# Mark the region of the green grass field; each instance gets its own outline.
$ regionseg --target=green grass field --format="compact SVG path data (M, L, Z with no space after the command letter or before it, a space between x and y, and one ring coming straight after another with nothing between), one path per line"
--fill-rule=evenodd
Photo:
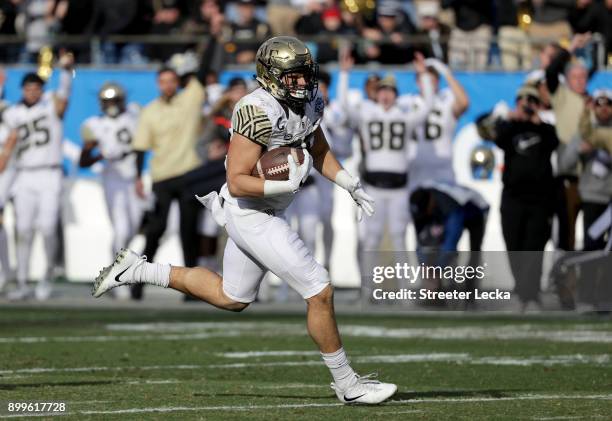
M186 311L64 310L21 308L2 308L0 316L0 418L8 416L7 402L66 401L68 409L63 419L143 420L233 419L266 420L406 419L427 420L553 420L612 419L612 324L609 319L585 318L568 319L540 318L521 319L483 314L477 317L443 316L345 316L338 318L350 358L360 373L378 372L381 379L399 384L398 392L391 402L375 407L341 406L328 386L331 379L305 332L303 316Z

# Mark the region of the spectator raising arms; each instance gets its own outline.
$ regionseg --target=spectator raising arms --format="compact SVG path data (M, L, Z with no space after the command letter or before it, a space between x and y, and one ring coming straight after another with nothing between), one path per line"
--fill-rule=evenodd
M557 134L561 143L557 157L562 156L566 147L578 133L578 123L584 109L584 102L589 73L588 69L580 61L570 62L574 51L583 47L591 35L576 35L573 39L569 50L561 49L546 69L546 82L550 96L550 101L555 118L555 125ZM557 187L556 212L559 222L559 231L557 245L560 249L570 251L574 249L575 235L575 225L580 205L577 187L578 183L578 166L571 168L566 168L557 174ZM560 76L564 73L566 84L560 83Z
M583 168L578 184L578 191L580 196L584 230L583 234L585 251L601 250L605 248L607 241L605 234L591 235L591 227L607 209L612 199L612 91L606 90L597 90L593 96L593 100L589 99L580 120L580 136L576 136L564 151L560 161L560 165L572 168L579 160ZM596 305L602 298L600 294L608 288L607 276L602 276L605 265L603 261L595 262L585 265L582 271L581 281L578 286L578 300Z

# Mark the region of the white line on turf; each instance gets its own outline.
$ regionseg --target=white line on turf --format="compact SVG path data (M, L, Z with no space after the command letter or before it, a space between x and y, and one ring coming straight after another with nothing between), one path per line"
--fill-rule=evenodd
M427 362L439 362L465 364L532 366L537 365L563 365L582 364L609 365L611 361L610 355L604 354L587 355L583 354L543 356L512 357L506 356L474 356L464 353L431 353L427 354L400 354L365 356L357 356L352 360L358 363L398 364L406 363ZM39 374L43 373L105 371L144 370L142 371L163 370L221 369L256 367L310 366L323 365L322 360L285 361L275 361L210 364L136 366L119 366L111 367L105 366L49 368L40 367L5 370L0 370L0 375Z
M521 366L544 365L560 365L583 364L609 365L611 359L610 354L600 354L588 355L582 354L539 356L514 357L506 356L472 356L466 353L432 353L428 354L405 354L364 356L356 357L355 361L361 363L396 363L419 362L454 362L463 364L504 365Z
M310 360L308 361L281 361L263 362L243 363L239 363L217 364L208 365L207 368L223 369L230 368L264 367L271 367L294 366L310 366L321 365L324 363L320 360Z
M294 383L290 384L268 385L251 385L251 388L260 389L295 389L310 388L314 388L329 389L329 385L315 384L309 384Z
M246 411L257 410L280 409L322 408L343 406L342 403L337 402L335 403L304 403L288 404L266 405L248 405L181 407L160 407L134 408L111 410L89 410L66 413L55 415L101 415L151 413L186 412L187 411ZM432 398L390 401L379 407L409 404L434 403L466 403L529 400L612 400L612 395L560 395L530 394L505 397L442 398L438 399ZM13 418L13 415L0 415L0 418Z
M228 337L237 337L241 335L239 332L218 332L214 333L171 334L162 335L116 336L104 335L92 336L60 336L56 337L52 336L34 337L0 337L0 343L37 343L60 342L67 342L71 343L76 342L126 342L150 340L153 341L199 340L206 339Z
M532 420L542 421L563 420L590 419L588 420L597 419L609 418L609 417L594 415L583 415L581 416L563 416L541 417L533 417Z
M212 323L169 323L115 324L105 326L109 331L132 332L153 332L158 328L156 335L120 335L74 336L0 337L0 343L36 343L59 342L77 343L82 342L120 342L153 340L158 341L199 340L215 338L247 336L253 335L262 336L276 336L280 334L288 336L303 335L305 331L303 325L286 323ZM509 326L493 326L489 327L477 326L422 328L393 328L363 325L346 325L341 327L341 334L348 336L400 339L465 340L541 340L557 342L586 343L612 343L612 331L588 329L545 329L531 325ZM163 332L179 332L169 334Z
M107 371L141 370L147 371L154 370L163 370L172 369L185 370L205 368L207 366L199 365L157 365L153 366L136 366L118 367L120 366L112 367L102 366L80 367L54 368L29 368L10 370L0 370L0 374L27 373L35 374L44 373L71 372Z
M277 351L259 351L237 352L233 352L217 353L216 355L221 357L228 358L234 358L238 359L247 358L273 356L297 356L320 355L319 351L300 351L282 350Z
M125 384L136 385L149 384L153 385L158 384L173 384L182 383L178 380L138 380L136 381L131 381L125 382Z
M485 327L476 325L456 327L396 328L367 325L349 325L341 325L341 331L344 335L366 337L380 337L398 339L417 338L443 340L471 340L492 339L509 340L538 339L559 342L577 342L612 343L612 331L605 329L598 330L596 326L591 325L553 326L544 327L530 324ZM231 331L240 332L245 335L251 334L266 335L282 333L286 335L303 335L305 331L303 324L292 323L258 322L169 322L165 323L141 323L109 324L105 326L108 331L143 332L177 332L182 333L194 331L210 331L220 333Z

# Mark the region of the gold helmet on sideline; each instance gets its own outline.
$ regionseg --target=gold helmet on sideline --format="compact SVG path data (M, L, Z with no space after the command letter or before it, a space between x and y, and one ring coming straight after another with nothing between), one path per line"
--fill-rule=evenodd
M479 180L488 180L492 177L495 166L495 157L492 146L486 143L481 143L472 150L470 157L470 165L473 178Z
M300 106L312 99L315 95L318 84L317 80L318 66L314 61L308 47L301 41L296 38L288 36L278 36L265 41L258 50L256 56L256 79L261 86L279 101L285 102L289 105ZM290 74L302 74L306 81L306 85L294 86L287 86L283 80L285 76Z
M126 96L123 87L117 83L113 82L106 82L99 91L98 97L99 99L101 108L104 113L110 117L115 118L127 109L125 103Z

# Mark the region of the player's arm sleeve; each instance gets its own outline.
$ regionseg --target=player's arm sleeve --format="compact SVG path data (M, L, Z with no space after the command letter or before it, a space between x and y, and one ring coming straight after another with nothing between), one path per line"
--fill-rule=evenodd
M423 106L412 112L406 114L407 123L412 127L414 127L424 123L433 107L435 96L433 85L431 77L428 73L424 73L420 76L423 89Z
M132 145L132 148L136 151L143 151L150 150L154 144L152 140L153 134L151 128L150 114L146 108L140 116Z
M17 124L16 123L13 112L14 108L13 107L9 107L4 111L2 121L9 129L16 129Z
M272 131L272 124L265 111L256 105L246 104L238 108L234 113L232 117L232 131L239 134L252 141L264 147L268 147Z
M345 114L345 121L348 126L353 127L357 127L359 123L359 119L360 103L354 104L350 104L349 97L349 73L343 70L338 73L337 98L340 105L340 109L344 110Z

